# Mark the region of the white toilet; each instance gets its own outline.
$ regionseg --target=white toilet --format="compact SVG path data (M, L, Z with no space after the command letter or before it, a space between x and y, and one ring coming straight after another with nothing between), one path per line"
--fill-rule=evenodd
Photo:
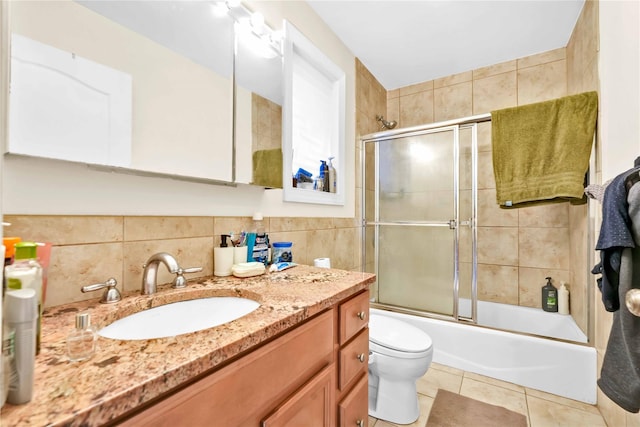
M369 415L373 417L397 424L411 424L419 418L419 409L416 385L416 381L426 373L431 363L433 354L432 341L428 335L416 327L400 320L390 317L371 313L369 323Z

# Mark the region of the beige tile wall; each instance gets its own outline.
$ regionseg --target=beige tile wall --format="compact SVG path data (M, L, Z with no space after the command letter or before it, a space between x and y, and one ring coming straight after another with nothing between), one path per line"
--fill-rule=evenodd
M204 271L187 277L210 276L213 272L213 247L220 244L219 235L232 231L251 230L254 222L248 217L146 217L124 216L24 216L8 215L3 218L12 224L9 232L26 240L53 242L45 307L100 297L97 293L82 294L80 288L85 285L103 282L111 276L118 281L120 290L129 291L140 289L144 262L154 253L164 251L174 255L182 267L202 266ZM353 219L330 218L265 218L264 225L272 241L293 241L294 262L313 265L313 258L331 257L332 267L350 270L360 270L359 244L359 231ZM158 277L159 283L170 283L173 277L161 266Z

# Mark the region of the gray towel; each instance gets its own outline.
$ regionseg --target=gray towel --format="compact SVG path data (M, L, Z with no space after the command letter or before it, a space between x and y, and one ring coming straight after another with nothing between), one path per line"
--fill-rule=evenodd
M637 413L640 409L640 318L630 313L624 302L613 315L613 322L598 384L601 390L613 401L627 411ZM626 293L629 289L640 288L640 248L626 248L622 251L619 280L618 293L620 301L624 301ZM635 240L640 242L640 185L634 185L629 192L627 200L629 204L629 215L631 219L631 231Z

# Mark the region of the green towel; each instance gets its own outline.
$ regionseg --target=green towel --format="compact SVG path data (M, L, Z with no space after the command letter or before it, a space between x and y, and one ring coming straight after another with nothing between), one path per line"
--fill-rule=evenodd
M588 167L597 116L597 92L587 92L552 100L523 106L492 111L492 143L494 172L496 183L497 203L506 207L529 202L558 200L559 199L571 200L582 199L584 195L584 180Z
M279 149L260 150L253 153L253 173L252 184L272 188L283 188L282 174L283 166L282 149L278 148Z

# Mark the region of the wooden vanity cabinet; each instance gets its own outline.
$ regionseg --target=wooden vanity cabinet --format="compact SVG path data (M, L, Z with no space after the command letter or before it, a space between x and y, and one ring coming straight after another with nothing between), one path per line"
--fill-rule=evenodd
M220 369L152 405L145 408L118 424L131 427L152 426L253 426L274 427L289 426L330 427L336 425L358 426L358 420L367 420L368 302L368 292L364 292L317 315L279 337ZM337 336L344 325L349 327L344 342ZM357 316L364 311L366 315L362 320Z
M369 292L364 292L338 305L338 342L336 359L338 364L338 387L336 401L338 402L337 425L343 427L362 427L368 424L368 389L369 331L368 327L369 311Z

